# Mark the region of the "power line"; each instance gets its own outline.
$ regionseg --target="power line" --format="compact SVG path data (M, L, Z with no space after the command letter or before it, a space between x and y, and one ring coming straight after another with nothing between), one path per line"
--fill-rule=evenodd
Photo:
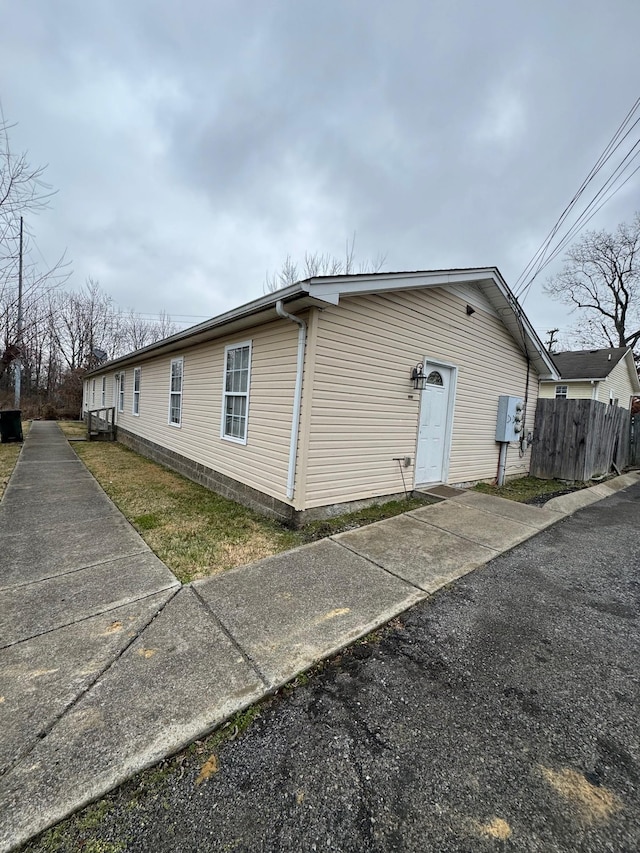
M211 315L197 315L175 314L166 311L166 316L169 316L173 319L183 318L188 319L209 319ZM149 317L158 319L162 312L155 313L151 312L142 312L128 311L123 313L134 314L134 315L141 318Z
M543 270L552 262L563 249L586 225L601 208L605 204L624 187L637 170L636 168L631 174L616 186L612 186L609 192L605 194L608 185L604 186L592 199L570 228L559 240L550 252L550 248L552 244L550 239L545 243L544 248L537 260L537 265L522 285L518 292L519 298L524 299L528 293L533 282L539 274Z
M620 140L621 135L640 105L639 97L627 114L600 156L565 209L538 251L531 260L516 282L515 287L522 281L537 261L539 265L543 261L545 252L553 238L586 188L612 156L639 121L639 117ZM540 271L540 267L534 275Z
M553 227L516 281L514 291L521 304L525 300L535 279L544 268L555 259L563 249L591 219L636 173L640 169L638 165L631 173L621 180L640 154L640 138L638 138L575 220L554 244L554 240L587 188L619 149L640 122L640 115L633 121L634 116L640 107L640 97L633 105L609 141L577 191L564 209Z
M584 209L580 215L550 253L544 257L535 273L530 277L520 291L521 302L527 296L533 282L539 273L554 260L605 204L624 187L627 183L640 169L640 164L618 185L609 187L609 191L602 197L612 180L616 177L616 172L612 175ZM616 178L620 178L637 157L640 156L639 150ZM640 145L640 141L636 144Z
M599 193L587 207L581 217L557 246L549 257L546 265L554 260L557 256L573 238L614 195L640 170L639 164L624 181L616 187L612 189L586 217L585 216L589 209L598 199ZM640 155L640 151L634 158Z

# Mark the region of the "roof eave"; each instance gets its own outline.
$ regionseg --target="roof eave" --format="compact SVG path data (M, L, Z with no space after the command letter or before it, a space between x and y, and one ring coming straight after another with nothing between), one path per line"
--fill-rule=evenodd
M283 301L294 310L302 311L315 305L326 305L325 301L309 295L306 281L295 284L272 293L197 325L193 326L174 335L105 363L99 367L87 372L87 376L122 367L135 362L143 361L160 354L167 354L180 349L208 341L253 325L266 323L279 319L275 308L277 301Z
M539 375L547 375L551 378L558 378L558 373L550 357L511 290L506 283L497 267L482 267L444 270L389 273L377 273L324 277L314 277L308 280L309 292L337 305L342 295L364 295L371 293L411 288L440 287L454 284L487 283L494 289L493 298L486 294L514 338L533 362ZM525 339L521 343L522 333Z
M553 361L524 312L522 307L497 268L493 268L493 281L498 291L507 304L508 310L506 316L501 310L497 309L502 319L514 338L518 340L517 332L521 331L525 339L531 346L534 352L530 352L528 347L525 343L526 355L532 360L540 378L548 378L554 380L559 379L559 374ZM510 316L516 324L515 330L509 321Z

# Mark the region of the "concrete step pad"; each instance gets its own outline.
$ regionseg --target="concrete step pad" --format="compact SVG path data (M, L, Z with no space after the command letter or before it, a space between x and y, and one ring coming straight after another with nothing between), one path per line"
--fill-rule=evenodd
M541 530L558 521L558 515L550 510L491 495L487 495L473 491L467 491L452 499L454 502L479 509L511 520L520 522L536 529Z
M151 551L147 545L120 513L94 518L90 523L84 524L74 521L42 526L31 531L21 529L9 534L3 534L0 550L0 588L31 582L116 559Z
M330 540L324 540L193 584L194 588L261 671L271 686L281 686L301 671L343 647L424 597L423 592Z
M264 695L266 686L191 589L182 588L143 633L87 693L82 696L20 762L0 779L0 850L18 844L147 767L182 748Z
M469 506L450 500L443 503L418 509L407 513L412 518L427 523L476 543L495 550L504 551L531 537L536 531L533 526L482 510L474 506Z
M96 481L91 477L81 477L73 476L69 482L65 480L65 488L42 488L41 482L24 482L18 486L12 479L4 494L0 503L0 524L4 512L10 507L20 506L40 507L43 513L48 512L51 504L77 500L83 500L97 494L106 495L100 487L96 488Z
M48 464L60 462L74 461L78 461L76 454L66 440L63 443L51 441L34 443L28 443L23 446L19 459L20 464L37 462Z
M0 773L35 744L60 716L122 652L149 622L175 592L169 589L137 601L0 650L0 732Z
M337 542L427 592L433 592L455 579L484 564L498 553L492 549L405 515L402 515L331 537Z
M5 588L2 592L2 608L0 612L0 648L115 608L152 594L178 587L179 582L160 560L149 550L141 553L105 562L80 570L48 578L38 582Z
M49 462L18 462L11 477L10 488L22 486L34 486L43 491L54 489L70 489L79 481L92 482L97 488L97 483L84 465L76 457L76 460Z
M102 516L122 519L122 515L105 493L92 487L84 492L73 489L60 495L38 496L37 501L22 492L12 491L11 497L0 504L0 525L13 531L36 531L42 529L52 531L57 525L74 523L78 528L91 524Z

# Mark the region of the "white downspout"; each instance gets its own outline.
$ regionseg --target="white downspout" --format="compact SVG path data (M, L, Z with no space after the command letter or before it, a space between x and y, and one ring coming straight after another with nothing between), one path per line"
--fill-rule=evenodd
M297 365L291 433L287 486L287 499L292 500L294 495L295 487L295 474L298 438L301 405L306 335L307 325L302 319L285 311L282 300L277 300L276 305L276 312L281 318L289 320L299 325L298 340Z

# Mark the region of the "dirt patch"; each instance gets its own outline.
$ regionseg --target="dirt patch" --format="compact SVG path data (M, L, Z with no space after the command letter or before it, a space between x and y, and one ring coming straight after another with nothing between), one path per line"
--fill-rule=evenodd
M540 770L544 779L570 806L573 811L585 823L590 824L607 821L613 814L623 808L620 800L615 794L605 787L592 784L586 779L584 775L570 768L564 768L557 770L540 765Z
M485 824L478 825L477 829L480 834L486 837L502 840L508 839L511 835L511 829L508 823L504 820L495 816L492 820Z

